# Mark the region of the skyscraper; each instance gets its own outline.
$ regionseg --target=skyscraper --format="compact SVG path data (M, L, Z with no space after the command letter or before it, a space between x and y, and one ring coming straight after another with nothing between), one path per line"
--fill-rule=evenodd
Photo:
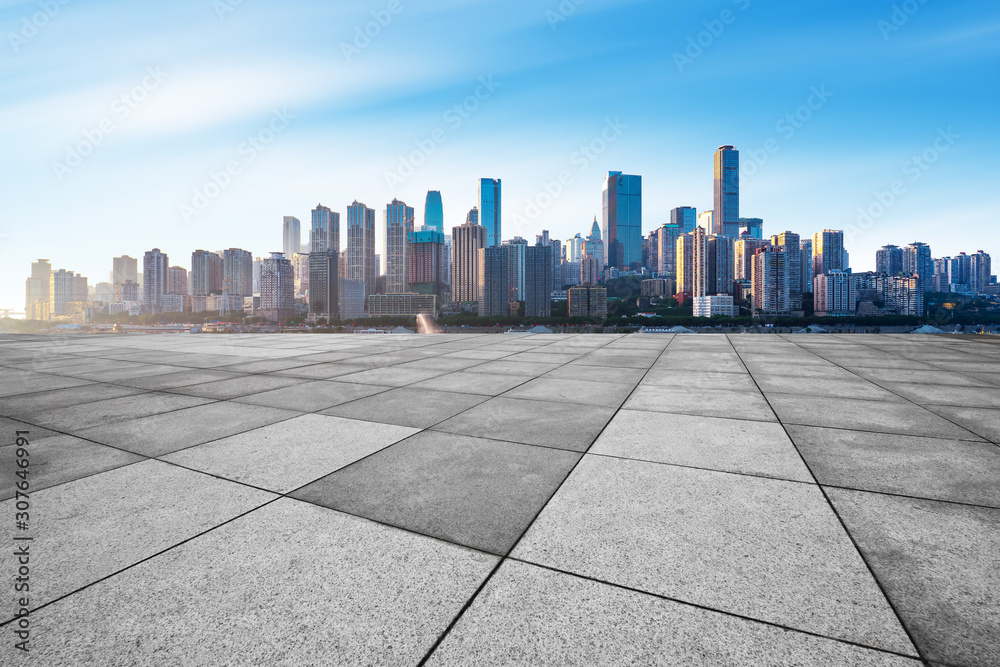
M514 289L511 278L513 274L512 268L513 245L501 245L500 246L484 247L479 250L478 267L479 271L478 286L479 299L478 303L479 315L489 317L510 315L510 302L515 301L514 294Z
M512 301L525 301L525 277L527 241L521 237L514 237L514 238L503 242L502 246L510 247L511 251L508 257L510 272L510 280L512 288Z
M137 259L126 255L113 258L113 269L111 273L111 282L114 284L119 284L128 280L138 284L138 266Z
M752 282L754 314L760 316L769 316L786 315L790 314L789 299L789 290L785 248L778 246L767 246L756 250L752 267Z
M265 320L281 323L294 315L294 280L291 262L280 253L271 253L269 258L264 259L261 271L260 314Z
M789 231L785 231L771 237L771 245L785 248L787 277L789 292L789 308L793 311L802 310L802 255L798 234Z
M222 258L217 253L198 249L192 253L192 296L208 296L212 294L218 294L222 292L223 264Z
M444 281L444 234L436 230L424 229L425 230L410 232L407 254L408 271L406 292L434 295L438 297L437 304L442 303L447 295L447 290Z
M472 224L476 225L480 224L479 221L479 209L476 205L468 212L466 220L466 224Z
M763 219L759 218L739 218L739 224L740 236L745 232L752 238L759 239L763 239Z
M813 242L810 238L805 240L800 239L802 275L802 294L813 293Z
M253 257L250 252L237 248L230 248L223 251L223 287L234 303L229 307L234 308L242 305L242 298L254 295L253 284Z
M835 270L816 277L814 285L814 306L816 316L826 316L853 315L857 309L857 283L854 275L839 270Z
M706 284L709 295L730 295L733 291L733 272L734 239L727 237L711 236L706 239L706 271L707 277Z
M321 252L329 249L339 252L340 248L340 214L319 203L312 213L311 240L311 252Z
M616 268L620 270L636 270L640 268L642 260L642 197L641 176L625 175L619 171L611 171L603 184L603 221L601 230L605 246L604 255L604 266Z
M386 293L404 293L408 291L407 285L408 271L408 243L414 228L414 209L403 202L396 199L387 205L384 213L385 229Z
M980 249L976 254L970 256L970 277L969 288L974 293L984 293L991 280L991 256Z
M672 209L670 215L670 224L678 226L682 233L690 233L697 225L697 221L698 215L695 207L685 206Z
M466 222L466 224L452 228L452 241L453 245L452 264L452 300L459 303L479 302L479 251L486 246L487 241L485 228L477 224Z
M714 214L713 231L716 235L738 238L740 234L739 219L739 151L730 145L719 146L714 156L714 187L713 210Z
M143 287L144 301L143 310L147 313L161 313L162 298L166 293L168 270L168 256L161 252L157 247L144 253L143 272L144 276Z
M339 253L330 250L309 253L309 297L308 306L310 315L314 318L339 319ZM263 267L262 269L262 298L263 296Z
M479 191L478 222L487 229L487 246L492 247L501 245L501 201L501 179L482 178L480 182Z
M355 200L347 209L347 263L346 272L347 278L364 284L366 296L375 293L378 274L375 251L375 210L367 208L364 204Z
M172 295L187 295L187 272L185 268L177 266L168 267L166 290L165 294Z
M291 216L283 216L283 254L285 258L290 258L301 251L301 225L298 218Z
M657 233L658 250L657 255L659 264L657 270L663 277L667 277L676 280L677 276L677 240L680 235L684 233L679 224L670 223L662 226Z
M692 242L691 246L692 256L692 296L698 298L713 293L708 283L708 258L707 237L703 229L697 227L692 233Z
M876 272L890 276L897 275L903 272L903 257L904 253L902 249L894 245L886 245L876 251Z
M39 259L31 265L31 274L26 283L26 295L25 318L31 320L50 320L52 313L52 269L48 259Z
M930 291L932 287L933 275L933 260L931 256L931 249L927 244L920 242L915 242L910 244L904 249L903 264L903 272L907 274L918 275L923 286L924 291Z
M814 277L837 270L845 270L843 262L844 257L843 230L823 230L814 234L813 241L813 273Z
M714 221L715 217L714 211L711 210L705 211L697 215L696 226L705 230L706 234L710 234L714 233L715 225Z
M752 272L753 258L758 248L766 247L770 242L762 239L757 239L746 236L741 236L740 240L736 241L734 245L734 279L739 281L746 280L752 280Z
M676 271L677 293L695 297L695 250L694 245L695 233L701 228L697 228L694 232L680 235L676 242ZM703 235L704 230L700 230Z
M552 269L552 245L539 243L534 246L527 246L525 250L525 316L541 318L551 316Z
M444 230L443 205L440 191L428 191L425 203L424 224L428 229L439 232L443 234Z

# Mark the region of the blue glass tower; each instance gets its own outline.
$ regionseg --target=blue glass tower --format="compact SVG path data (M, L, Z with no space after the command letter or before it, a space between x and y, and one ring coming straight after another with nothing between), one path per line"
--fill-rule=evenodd
M485 178L480 180L479 197L479 223L487 229L487 248L501 245L501 180Z
M714 159L714 219L712 232L716 235L738 239L740 235L739 206L739 151L730 145L720 146L715 154Z
M641 176L633 175L625 175L621 172L611 171L605 181L603 192L603 219L602 232L605 248L605 266L617 268L621 270L638 269L642 263L642 199Z
M670 224L679 226L681 233L691 233L697 225L697 211L695 207L683 206L671 209L671 217Z
M426 198L425 204L424 225L429 229L444 234L443 208L441 195L440 191L428 191Z

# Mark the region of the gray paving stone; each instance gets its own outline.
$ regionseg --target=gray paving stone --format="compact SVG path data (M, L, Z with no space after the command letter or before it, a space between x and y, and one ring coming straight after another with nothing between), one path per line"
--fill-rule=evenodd
M364 384L398 387L416 383L443 375L446 371L421 368L403 369L400 365L384 368L377 368L337 377L338 382L348 382Z
M487 400L486 396L448 392L443 392L420 388L399 388L367 398L362 398L353 402L324 410L322 414L339 416L354 419L420 428L428 428Z
M271 373L273 376L300 378L316 380L333 378L369 370L368 366L354 365L347 363L322 363L314 365L298 367Z
M559 367L561 364L548 363L522 362L504 360L489 361L474 367L468 368L465 372L478 374L482 373L496 375L509 375L533 378L542 375Z
M299 417L193 447L164 456L163 460L217 476L280 493L286 493L315 480L418 432L417 429L318 415L304 415Z
M861 379L851 380L818 380L811 378L760 374L755 372L754 377L761 391L768 395L776 393L861 399L872 401L886 401L905 402L903 398L873 383Z
M769 401L783 423L788 424L819 426L857 430L971 440L980 440L976 435L912 403L880 402L875 405L866 400L784 394L770 394Z
M881 382L882 386L921 405L949 405L963 407L975 407L1000 409L1000 392L994 387L965 387L924 383L915 383Z
M1000 410L989 408L961 407L957 406L927 406L927 409L994 443L1000 444Z
M505 555L579 459L579 454L552 449L425 431L294 492L293 497L493 553Z
M251 404L307 412L315 412L358 399L388 391L391 387L331 381L315 381L267 391L233 399L234 402Z
M225 380L180 387L169 391L174 393L220 400L226 400L303 383L307 381L300 378L283 377L272 375L248 375Z
M759 391L737 391L706 389L695 389L682 386L659 386L642 383L625 403L624 409L664 412L760 421L777 421L775 415Z
M586 451L614 414L616 408L610 408L497 397L470 409L434 427L435 430L578 451Z
M534 379L507 392L504 397L587 405L610 408L619 408L632 391L632 385L628 385L604 382L595 382L583 380L568 380L546 377Z
M145 390L108 384L88 383L84 385L4 397L0 410L7 415L26 414L95 402L107 399L140 394Z
M495 396L503 393L530 380L530 377L517 375L478 373L461 371L439 376L413 384L411 388L428 389L461 393L470 393L488 396Z
M162 390L242 377L239 374L211 369L184 369L179 372L119 380L115 383L148 390Z
M17 437L16 432L25 430L29 431L28 437L33 441L48 437L59 435L58 433L50 430L28 424L24 422L9 418L4 417L0 417L0 446L5 445L12 444Z
M590 453L656 462L689 466L810 482L814 480L780 424L663 413L620 410L592 447Z
M642 385L662 386L689 389L715 389L733 391L747 391L755 393L759 393L757 386L752 377L746 372L738 373L698 372L683 370L668 370L655 366L643 377Z
M38 514L31 549L44 557L31 562L31 605L33 609L103 578L270 500L274 495L152 460L147 460L32 493L32 500ZM5 500L0 505L5 515L13 516L13 500Z
M30 443L27 448L29 465L27 469L30 493L97 473L144 460L143 457L68 435L59 435L38 438L32 432L28 438ZM19 469L15 456L17 449L12 432L11 444L0 447L0 501L15 497L16 483L23 480L14 475Z
M503 563L426 664L431 665L515 665L674 665L714 667L721 665L763 665L782 667L809 665L852 665L858 667L919 667L919 661L779 628L509 560Z
M916 370L873 368L861 368L856 371L858 375L874 382L897 382L938 384L964 386L989 386L989 382L978 380L971 374L964 374L954 373L943 370Z
M910 655L916 654L884 596L816 485L587 455L546 507L511 555L520 559L767 622Z
M81 437L151 457L158 456L295 417L302 413L259 406L244 405L230 402L216 402L182 410L87 429L79 432Z
M828 489L831 500L920 647L931 660L973 667L993 667L1000 652L1000 598L996 593L1000 588L1000 510L836 489Z
M542 377L569 380L583 380L587 381L626 384L633 386L639 382L647 372L646 369L621 368L567 365L554 369Z
M155 392L146 392L88 403L23 413L13 415L30 423L74 434L95 426L112 424L123 421L200 405L209 402L209 399Z
M42 665L109 664L111 649L116 664L283 665L331 664L416 665L496 563L496 558L285 498L201 536L32 615L38 639L31 653Z
M1000 447L986 443L788 425L788 432L820 484L949 501L1000 507Z

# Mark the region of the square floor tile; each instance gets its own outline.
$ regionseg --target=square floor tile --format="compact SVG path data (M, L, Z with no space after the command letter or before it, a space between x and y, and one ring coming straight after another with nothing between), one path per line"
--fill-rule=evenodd
M648 370L641 368L617 368L602 366L581 366L567 365L556 369L544 375L545 378L554 378L566 380L582 380L595 382L616 383L633 386L642 380Z
M395 365L389 367L372 369L338 377L337 381L344 382L400 387L416 383L445 374L445 370L432 370L424 368L403 369L401 366Z
M1000 444L1000 409L951 406L927 406L928 410L950 421L958 424L968 430L994 443Z
M400 388L322 411L327 415L333 415L360 420L420 428L430 427L487 400L486 396L435 391L421 388Z
M642 383L625 403L623 407L630 410L653 411L748 420L767 421L777 421L773 411L759 391L738 391L707 389L696 389L679 386L659 386Z
M389 386L368 385L331 381L314 381L232 399L237 402L305 412L314 412L390 390Z
M247 375L230 379L181 387L170 390L175 393L221 400L225 400L259 393L275 389L304 383L306 380L298 378L283 377L271 375Z
M587 405L609 408L619 408L632 391L632 385L603 382L594 382L582 380L564 380L546 376L534 379L507 392L504 397Z
M86 429L100 425L109 425L114 423L161 413L165 413L208 403L210 399L155 392L149 392L94 402L14 415L31 423L58 430L77 434Z
M578 460L579 454L550 449L435 432L423 432L296 491L293 497L493 553L503 554L508 551Z
M470 393L488 396L495 396L503 393L530 380L530 377L515 375L502 375L483 373L473 373L461 371L439 376L413 384L412 388L428 389L461 393Z
M4 415L30 414L109 399L141 394L145 390L108 384L88 383L84 385L5 397L0 407Z

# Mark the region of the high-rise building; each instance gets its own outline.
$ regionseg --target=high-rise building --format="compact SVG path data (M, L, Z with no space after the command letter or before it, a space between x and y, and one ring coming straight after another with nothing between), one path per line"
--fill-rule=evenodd
M813 289L813 243L811 239L800 239L802 275L802 290L803 294L812 293Z
M242 304L242 298L254 295L253 282L253 257L250 252L237 248L230 248L223 251L223 288L233 300L239 299L238 303Z
M565 262L575 263L579 263L586 250L585 246L586 240L581 233L578 233L569 240L565 246Z
M970 256L970 278L969 287L972 292L978 294L985 293L985 289L991 282L991 256L980 249L976 254Z
M813 235L813 275L817 276L837 270L842 270L846 268L843 263L844 258L843 231L839 230L824 230Z
M480 224L479 221L479 210L478 206L475 206L468 212L466 220L466 224L471 224L476 225Z
M714 189L713 208L714 214L713 231L715 235L739 238L740 233L739 210L739 151L730 145L719 146L714 156Z
M261 272L260 283L260 314L266 321L282 323L294 316L294 277L291 262L280 253L271 253L269 258L264 259ZM333 253L329 251L328 256L335 257Z
M785 248L771 245L756 250L752 267L753 308L755 316L777 316L790 314L789 299L789 289Z
M385 232L386 280L386 293L406 293L408 281L408 245L410 236L414 229L414 209L408 206L395 198L386 208L384 212Z
M891 276L887 278L885 302L887 308L896 312L901 315L922 317L924 313L925 292L922 278L918 276L902 275L904 276Z
M428 191L425 202L424 223L425 227L431 230L444 234L443 204L440 191Z
M486 229L480 225L473 223L467 222L463 225L452 228L453 249L452 260L452 301L459 303L479 302L479 264L480 250L485 247L487 242Z
M348 279L341 279L339 282L339 311L341 320L351 320L360 319L365 317L365 310L366 300L364 283Z
M602 237L601 227L595 216L591 229L591 233L584 239L584 243L582 247L581 259L584 254L590 254L597 260L598 266L598 272L602 273L606 265L605 260L606 256L605 243Z
M444 277L444 281L450 292L450 286L452 281L451 268L452 246L452 239L451 235L444 235L444 265L443 269Z
M670 215L670 224L678 226L682 233L690 233L697 225L698 214L695 207L685 206L672 209Z
M839 270L835 270L816 276L814 283L814 307L815 315L820 317L827 316L853 315L857 309L858 298L856 277L850 273Z
M585 285L597 285L600 280L600 273L597 258L588 253L584 255L582 259L579 263L580 269L578 284Z
M480 179L479 192L478 223L485 227L487 231L487 247L499 246L501 242L502 199L501 180L484 178Z
M361 282L365 285L366 295L374 294L376 290L376 282L379 275L375 251L375 210L369 208L355 200L347 209L347 263L346 274L348 279Z
M515 272L515 257L518 246L504 244L499 246L484 247L479 250L478 266L479 272L478 287L479 301L479 315L489 317L510 315L511 311L511 303L518 301L513 279Z
M619 171L611 171L603 184L603 221L601 229L603 240L605 244L604 259L604 266L616 268L620 270L637 270L641 267L642 257L642 193L641 176L633 175L626 175Z
M188 295L187 278L187 272L185 268L177 266L168 267L167 273L166 294L171 295Z
M139 282L138 273L138 263L136 258L125 255L113 258L113 269L111 273L111 282L114 284L119 284L128 280L137 283Z
M960 252L957 256L953 256L949 267L950 281L953 285L963 286L965 290L969 290L971 269L971 257L964 252Z
M590 317L607 318L607 289L603 287L598 287L591 285L578 286L568 289L568 313L570 317Z
M309 260L309 253L298 253L292 256L291 261L293 267L294 283L294 292L296 297L303 297L307 296L309 289L309 279L310 275Z
M903 259L904 253L902 249L894 245L886 245L876 251L876 272L884 274L888 276L898 275L903 272Z
M548 243L539 243L534 246L527 246L525 250L525 316L538 318L551 316L551 295L553 288L552 278L553 274L552 263L553 247Z
M301 224L298 218L291 216L283 216L283 257L290 258L301 252Z
M696 298L705 296L712 293L709 283L708 268L708 257L707 236L702 228L696 228L692 233L691 253L692 257L692 296Z
M671 223L662 225L657 232L656 239L658 247L657 254L658 265L656 269L661 276L677 280L677 240L681 234L685 233L679 223Z
M192 296L208 296L214 294L220 294L222 290L223 266L223 260L217 253L198 249L192 253Z
M339 253L329 250L320 252L309 253L309 297L308 306L310 315L315 318L337 319L339 314L337 308L339 301Z
M706 239L706 283L707 295L731 295L733 291L733 274L734 239L727 237L711 236Z
M903 274L919 275L925 292L930 290L932 286L933 276L933 260L930 246L921 242L914 242L904 248L903 265Z
M407 254L408 267L406 292L421 294L432 294L438 297L437 304L446 301L447 289L444 280L444 265L445 261L444 242L444 234L438 231L425 228L421 231L410 232Z
M526 249L528 246L527 240L521 237L517 236L512 239L504 241L501 245L511 247L511 251L509 256L511 277L510 278L513 291L513 301L524 301L525 297L525 271Z
M676 273L677 293L689 296L696 296L695 291L695 234L700 231L701 237L704 238L704 230L699 227L694 232L681 235L677 238L675 255L676 259Z
M763 239L763 219L759 218L739 218L739 232L741 237L745 233L750 237L756 239Z
M793 311L802 311L802 254L798 234L789 231L785 231L771 237L771 245L785 248L787 276L789 291L789 308Z
M714 233L715 224L714 222L715 218L714 211L710 210L697 215L696 226L704 229L707 236Z
M754 238L747 236L741 236L740 240L736 241L734 245L734 279L739 281L748 280L752 280L752 272L753 258L756 253L756 250L769 245L769 241Z
M658 241L659 229L654 229L649 233L647 237L643 239L643 266L652 271L657 271L659 264L659 245Z
M319 203L312 213L311 234L310 238L311 246L311 252L322 252L328 250L340 251L340 214Z
M160 313L162 306L162 298L166 293L168 269L168 256L161 252L157 247L144 253L143 270L143 310L147 313Z
M543 230L541 235L536 235L536 245L544 245L552 247L552 289L558 289L562 286L561 279L562 245L561 240L551 239L548 230Z
M52 268L48 259L39 259L31 265L31 274L26 283L26 294L25 317L30 320L49 320L52 315L53 301L52 288Z

